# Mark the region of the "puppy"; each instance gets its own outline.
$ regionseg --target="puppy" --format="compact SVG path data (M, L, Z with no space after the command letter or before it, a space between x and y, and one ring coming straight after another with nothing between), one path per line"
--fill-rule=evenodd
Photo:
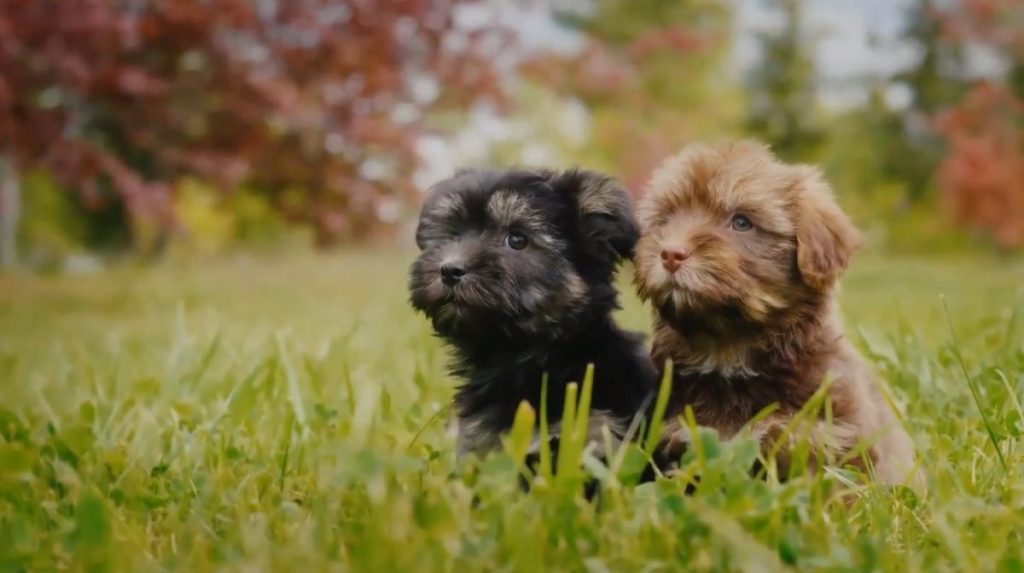
M689 404L699 425L715 428L725 438L735 435L762 410L774 404L778 409L748 429L761 439L765 452L775 452L780 477L788 477L789 449L777 442L793 432L793 417L826 381L831 424L820 418L803 425L809 436L812 466L825 462L869 467L883 483L902 483L913 463L913 446L886 402L868 366L843 335L834 294L837 281L860 242L859 233L838 206L829 187L815 168L781 164L766 147L750 141L713 147L694 146L667 160L654 174L638 209L642 232L635 255L635 282L641 297L651 302L655 310L652 356L657 365L672 360L674 376L669 415L676 420ZM687 443L686 429L669 422L669 454L677 457Z
M639 233L628 194L610 178L588 171L479 171L463 171L433 187L424 203L415 237L421 253L412 266L409 286L412 306L430 319L436 332L455 350L452 374L464 380L453 399L458 416L458 452L483 454L499 447L499 435L510 429L518 406L524 400L540 413L542 378L548 376L547 416L555 441L568 382L582 382L588 362L595 365L590 436L600 444L600 428L606 424L619 437L654 389L655 372L640 335L618 329L610 314L619 306L612 280L620 262L631 257Z

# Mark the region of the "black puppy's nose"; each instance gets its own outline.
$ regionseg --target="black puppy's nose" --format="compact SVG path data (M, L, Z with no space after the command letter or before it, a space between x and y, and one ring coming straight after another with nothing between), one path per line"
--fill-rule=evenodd
M450 286L459 282L462 277L467 273L465 269L460 263L445 263L441 265L440 271L443 283Z

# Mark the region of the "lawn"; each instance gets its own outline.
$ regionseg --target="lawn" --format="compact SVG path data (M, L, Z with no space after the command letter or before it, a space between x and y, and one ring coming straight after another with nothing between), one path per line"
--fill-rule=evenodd
M903 406L928 484L927 492L862 485L843 492L835 472L779 483L747 478L751 443L708 444L688 462L703 477L695 494L687 496L679 479L625 488L609 482L599 505L554 484L538 484L530 495L519 492L514 458L505 454L457 465L445 420L454 382L444 374L445 352L423 319L408 310L404 285L410 254L351 254L296 259L237 259L229 262L114 269L98 275L48 278L0 277L0 571L131 570L534 571L548 569L603 571L743 570L900 571L1024 571L1024 424L1019 403L1024 400L1024 261L1005 259L923 260L862 256L844 283L842 296L849 333L869 355ZM645 329L648 315L624 281L623 324Z

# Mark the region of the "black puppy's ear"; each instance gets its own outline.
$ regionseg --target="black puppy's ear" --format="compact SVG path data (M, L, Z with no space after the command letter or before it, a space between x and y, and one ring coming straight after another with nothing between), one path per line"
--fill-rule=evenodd
M570 170L557 177L554 186L563 187L566 191L575 194L582 230L588 241L601 248L611 263L632 257L634 248L639 236L639 229L633 210L632 200L626 189L614 179L596 172L581 170Z

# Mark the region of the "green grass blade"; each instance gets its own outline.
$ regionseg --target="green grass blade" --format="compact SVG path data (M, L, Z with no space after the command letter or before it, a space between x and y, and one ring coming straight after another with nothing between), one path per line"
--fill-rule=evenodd
M648 457L652 455L662 439L661 433L664 423L664 419L668 404L671 392L673 376L673 364L670 360L666 360L664 371L660 383L654 409L651 416L648 427L648 431L644 445L644 450Z
M594 377L594 364L588 364L585 373L576 412L575 425L575 434L574 439L581 448L585 447L588 438L590 411L592 400Z
M538 472L543 476L549 480L552 476L552 456L550 442L550 431L548 421L548 397L549 377L547 372L542 375L539 422L539 432L540 436L539 453L540 458Z
M1009 474L1009 468L1001 450L993 428L991 422L985 412L976 382L969 373L962 355L945 297L941 298L944 313L950 333L953 353L968 384L970 391L991 443L994 448L1004 474Z
M577 383L571 383L566 386L562 420L560 424L560 430L556 469L556 481L565 478L570 478L575 475L581 458L575 439L575 414L577 401L578 387Z
M286 351L282 336L279 332L276 337L277 346L282 368L287 385L289 401L293 410L296 420L302 431L304 439L308 434L308 424L305 409L302 402L302 398L297 376Z
M527 469L522 467L534 436L534 430L536 419L536 413L527 401L521 401L517 409L512 428L507 437L506 450L513 458L523 472Z

